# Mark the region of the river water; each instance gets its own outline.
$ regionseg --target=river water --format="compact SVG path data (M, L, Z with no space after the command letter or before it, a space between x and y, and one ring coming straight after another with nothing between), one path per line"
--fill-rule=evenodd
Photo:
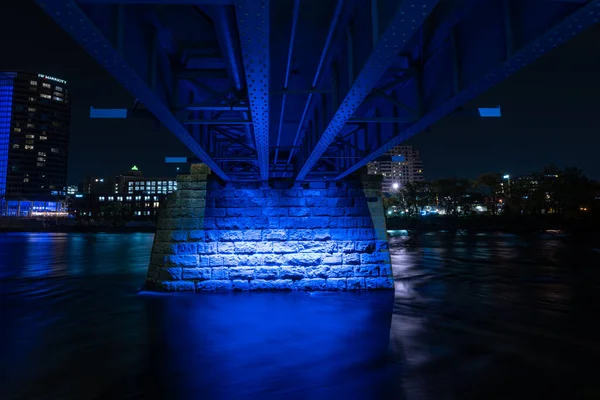
M433 399L600 398L600 382L597 377L600 348L600 243L597 239L554 236L523 237L499 234L477 235L432 234L413 239L398 235L390 240L396 285L396 293L310 293L155 294L138 292L144 280L153 234L0 234L0 399L331 399Z

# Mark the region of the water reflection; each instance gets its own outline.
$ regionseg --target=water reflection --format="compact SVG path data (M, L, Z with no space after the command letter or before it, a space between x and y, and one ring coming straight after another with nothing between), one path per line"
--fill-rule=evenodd
M597 239L520 237L509 235L455 235L441 233L413 239L401 234L390 240L396 285L395 293L351 293L347 294L263 293L177 295L137 294L145 273L153 235L123 235L23 234L0 235L0 398L122 399L129 398L210 399L328 399L334 396L351 399L498 399L528 397L598 398L600 385L595 382L595 364L600 354L599 329L594 318L600 307L600 253Z

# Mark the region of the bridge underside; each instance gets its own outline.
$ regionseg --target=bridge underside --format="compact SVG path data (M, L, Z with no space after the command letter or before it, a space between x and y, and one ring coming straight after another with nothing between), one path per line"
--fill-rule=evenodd
M126 0L35 0L45 11L137 98L128 116L155 118L177 136L205 165L192 166L192 174L179 177L179 188L160 215L147 282L148 287L169 290L223 290L244 289L329 290L382 289L393 288L380 193L358 170L544 54L600 20L600 0Z
M600 11L599 0L174 0L35 0L38 4L139 100L129 115L154 117L175 134L209 168L225 182L284 180L303 181L340 180L425 128L545 53L598 21Z

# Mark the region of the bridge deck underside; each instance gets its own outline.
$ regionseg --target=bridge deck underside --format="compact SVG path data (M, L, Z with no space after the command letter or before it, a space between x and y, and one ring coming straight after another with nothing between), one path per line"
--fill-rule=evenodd
M424 129L516 71L598 21L600 14L600 0L292 0L288 1L250 0L144 0L35 0L39 5L140 101L133 116L156 118L176 135L200 159L225 181L265 181L278 178L300 181L341 179Z

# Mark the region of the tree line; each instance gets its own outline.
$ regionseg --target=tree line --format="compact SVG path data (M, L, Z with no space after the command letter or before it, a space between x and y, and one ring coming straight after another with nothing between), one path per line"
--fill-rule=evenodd
M577 218L599 211L600 187L599 182L587 178L580 169L573 167L561 169L552 165L539 172L520 177L514 177L498 173L486 173L474 180L453 178L445 178L432 181L412 182L383 198L388 217L399 217L418 218L425 214L443 214L448 216L463 217L478 215L534 216L544 214L552 214L566 219Z

